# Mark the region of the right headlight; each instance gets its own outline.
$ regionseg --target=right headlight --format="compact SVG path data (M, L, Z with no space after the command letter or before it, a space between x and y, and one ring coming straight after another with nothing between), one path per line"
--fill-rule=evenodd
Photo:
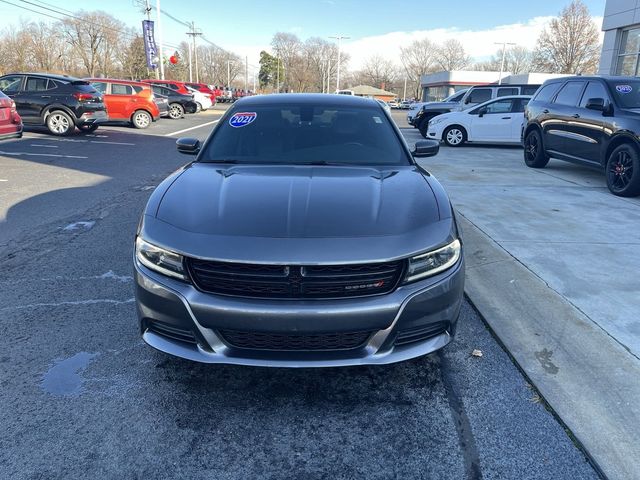
M157 246L147 242L139 236L136 239L135 249L136 257L140 263L150 269L165 275L183 280L188 282L188 278L183 265L183 259L182 255L176 253Z
M409 266L403 283L408 283L434 275L443 271L456 264L460 257L461 253L461 241L457 239L447 245L436 250L415 256L409 259Z

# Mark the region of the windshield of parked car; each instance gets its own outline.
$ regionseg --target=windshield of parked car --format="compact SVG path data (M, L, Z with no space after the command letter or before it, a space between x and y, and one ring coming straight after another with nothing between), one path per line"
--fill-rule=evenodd
M363 106L319 106L294 104L290 105L266 105L236 106L217 127L201 158L205 162L226 162L246 164L292 164L389 165L407 165L411 163L395 131L379 105Z
M609 81L608 83L618 105L623 108L640 108L640 81L625 79L627 78L621 78L623 79Z

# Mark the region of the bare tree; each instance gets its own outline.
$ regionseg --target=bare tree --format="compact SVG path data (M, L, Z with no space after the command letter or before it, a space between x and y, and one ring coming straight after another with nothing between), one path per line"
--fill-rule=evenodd
M568 74L591 73L595 72L598 66L600 50L599 35L598 28L594 22L585 4L580 0L573 0L571 4L564 8L558 17L553 19L547 29L546 27L539 37L535 54L534 64L537 69L552 73L564 73Z
M298 63L296 58L301 50L302 47L300 39L294 34L283 32L277 32L272 39L271 44L275 54L284 67L284 71L285 79L280 79L281 84L284 84L286 89L288 89L288 78L292 72L290 70L295 62Z
M450 39L437 47L435 57L436 62L440 69L447 71L461 70L467 67L471 62L470 56L466 53L462 43L455 39Z
M384 89L392 88L391 87L398 74L398 68L393 62L376 54L368 58L364 63L359 75L364 81L364 83Z
M434 71L436 66L436 58L437 50L435 45L428 39L415 40L410 46L400 48L400 57L408 78L413 85L413 89L416 97L419 97L420 89L420 76Z
M521 46L516 46L505 50L505 55L503 71L515 74L528 73L532 71L533 67L533 52ZM499 71L501 66L502 58L502 51L500 48L488 61L476 63L473 69L491 71Z

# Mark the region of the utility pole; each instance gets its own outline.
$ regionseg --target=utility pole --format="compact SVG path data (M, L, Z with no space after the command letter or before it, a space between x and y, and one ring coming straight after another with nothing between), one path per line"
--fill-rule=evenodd
M195 69L196 83L199 83L199 79L198 64L197 54L196 37L202 35L202 31L195 28L195 23L193 20L190 25L191 30L186 34L192 37L192 42L193 54L195 61ZM190 82L192 82L192 69L191 50L191 46L189 49L189 70Z
M156 0L157 23L158 27L159 49L160 78L163 80L165 79L163 57L163 49L162 32L161 19L160 0Z
M280 91L280 60L278 56L277 58L277 93L281 92Z
M245 93L247 92L248 88L248 56L245 56L245 80L244 89Z
M339 83L340 85L340 66L341 60L340 62L341 54L341 40L346 39L350 39L350 37L344 36L332 36L328 38L339 40L338 41L338 49L337 68L336 89L337 92L340 88Z
M498 45L502 45L502 55L500 71L498 83L498 85L501 85L505 59L506 47L508 45L513 46L517 44L515 43L503 42L494 42L494 44Z
M231 90L230 83L230 65L231 61L229 60L227 60L227 81L228 79L227 85L227 89Z
M404 99L406 102L406 98L407 82L407 78L405 75L404 84L403 101Z

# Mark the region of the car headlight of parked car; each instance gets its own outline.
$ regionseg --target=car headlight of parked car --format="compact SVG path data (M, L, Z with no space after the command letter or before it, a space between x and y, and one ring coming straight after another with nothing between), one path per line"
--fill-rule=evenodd
M403 283L408 283L428 277L432 276L445 270L456 264L460 257L461 253L461 241L457 239L447 245L438 249L409 258L409 266Z
M135 250L137 260L148 268L162 274L186 281L188 280L183 264L183 256L174 252L162 248L147 242L140 237L137 236Z
M435 125L443 121L445 119L441 118L437 118L437 117L429 121L429 125Z

